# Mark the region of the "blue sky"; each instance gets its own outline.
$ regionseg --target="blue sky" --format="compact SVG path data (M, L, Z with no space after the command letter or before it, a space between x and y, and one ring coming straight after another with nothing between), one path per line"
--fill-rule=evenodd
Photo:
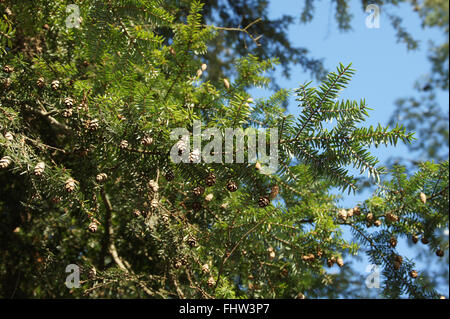
M352 31L342 32L338 30L331 1L314 1L316 8L313 21L305 25L299 22L289 28L289 39L293 45L308 48L312 57L323 58L326 69L333 72L340 62L346 65L351 63L356 72L350 85L342 94L341 98L359 100L363 97L371 110L367 124L374 125L380 123L386 126L395 108L395 101L400 97L417 96L414 86L415 81L430 72L431 66L427 59L428 40L432 39L441 42L443 35L436 30L422 30L417 14L408 4L397 7L381 7L380 28L368 29L365 24L367 15L361 7L361 1L350 1L351 14L353 14ZM398 14L403 20L403 24L414 37L420 41L420 49L415 51L408 51L405 44L397 42L395 31L383 11L385 9ZM278 18L285 14L296 15L299 19L304 1L293 0L270 0L270 18ZM295 88L307 81L311 80L310 74L303 71L301 67L294 67L290 79L286 79L278 69L277 73L277 83L284 88ZM404 145L400 144L394 147L374 149L373 153L383 162L392 156L414 157ZM352 196L345 195L341 205L345 207L350 207L370 196L370 192L366 192ZM414 257L414 252L400 239L398 249L409 257ZM438 95L440 104L444 109L448 109L448 91ZM368 263L365 257L362 262L355 262L353 266L361 273L364 273ZM298 114L298 108L293 97L288 108L289 113ZM443 285L440 291L448 297L449 289L448 285ZM255 92L255 97L267 96L267 92ZM350 233L345 233L346 238L351 239ZM331 271L338 271L335 266Z

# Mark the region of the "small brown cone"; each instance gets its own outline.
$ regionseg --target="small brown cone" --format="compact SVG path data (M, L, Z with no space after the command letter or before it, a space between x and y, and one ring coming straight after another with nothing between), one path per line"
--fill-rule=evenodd
M72 178L68 178L70 179L66 180L65 184L65 188L67 192L73 192L76 186L76 183L74 179Z
M41 176L44 171L45 167L45 163L44 162L40 162L35 166L34 170L34 174L37 176Z
M39 88L43 88L45 85L45 79L42 77L38 78L38 79L36 83Z
M213 279L215 278L211 276L208 280L207 283L209 287L213 287L216 283L215 279Z
M331 259L327 259L327 265L330 269L334 264L334 261Z
M397 222L399 219L397 215L390 213L386 213L386 220L390 222Z
M226 79L224 79L223 81L224 83L224 85L228 91L229 87L230 89L230 84L228 80Z
M98 227L97 223L93 222L89 225L88 229L91 233L95 233L98 229Z
M153 142L153 138L149 136L146 136L141 139L141 144L145 146L148 146L152 144Z
M204 194L205 190L205 188L201 186L197 186L199 187L195 187L193 191L193 194L196 196L202 196L200 195Z
M14 68L8 65L5 65L3 68L3 70L4 72L9 74L13 72L14 72Z
M423 204L426 204L427 198L426 194L422 192L420 194L420 199Z
M191 247L195 247L197 244L196 240L195 238L191 236L191 238L190 236L187 240L187 244Z
M264 197L260 197L258 203L259 207L263 208L269 205L270 203L269 198L266 196L262 196Z
M276 255L274 251L271 251L269 254L269 259L271 260L275 259Z
M215 174L211 173L210 173L205 180L205 184L210 187L214 185L216 182L216 178Z
M205 274L210 272L210 269L208 264L204 264L202 267L202 272L205 273Z
M396 237L392 236L390 239L390 241L389 241L391 246L394 247L396 247L398 242Z
M4 136L6 140L11 141L14 139L14 138L11 132L6 132Z
M234 192L237 191L238 188L237 184L233 181L229 181L227 184L227 188L230 192Z
M411 278L417 278L418 276L418 272L414 270L411 270L409 274Z
M60 82L57 80L55 80L51 82L51 86L52 90L56 91L57 90L58 90L60 86Z
M128 141L124 140L122 140L119 146L121 149L125 149L128 148L129 144Z
M98 183L102 183L106 181L107 179L107 174L105 173L101 173L96 176L96 180Z
M0 159L0 169L3 169L8 167L12 162L12 161L11 157L7 156L5 156Z
M279 192L280 189L278 185L275 185L271 187L270 195L269 196L269 200L273 200L274 199L278 196Z

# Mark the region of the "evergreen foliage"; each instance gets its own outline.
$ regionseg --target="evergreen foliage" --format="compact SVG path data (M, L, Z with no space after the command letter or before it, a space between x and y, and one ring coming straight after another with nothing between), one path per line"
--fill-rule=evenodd
M435 231L448 227L448 162L424 164L414 176L408 176L400 166L387 172L369 152L369 147L413 142L412 134L399 125L392 128L363 126L369 110L365 101L339 101L339 94L349 83L355 70L341 64L316 88L307 83L296 89L301 114L298 118L288 114L283 105L291 92L281 89L266 100L253 100L248 92L252 87L268 87L270 80L266 73L280 61L249 55L234 60L234 78L208 81L209 65L204 64L209 42L217 35L218 27L204 25L202 13L205 4L197 0L185 1L135 0L75 1L80 9L80 27L67 28L67 1L2 1L1 39L0 156L0 285L2 297L53 297L253 298L336 297L331 287L340 283L350 289L347 279L328 273L325 268L336 263L344 272L351 273L344 261L347 255L358 253L360 246L342 237L342 227L351 227L373 262L383 267L384 295L390 297L434 298L440 296L421 276L410 278L415 263L405 258L396 270L392 237L424 236L433 250L448 250L448 245L435 236ZM204 128L278 129L280 170L271 175L261 174L254 163L173 163L169 154L176 141L170 138L174 128L185 128L192 133L195 121L200 121ZM354 209L338 207L330 189L337 186L343 192L357 189L356 176L350 173L351 167L368 174L380 185L375 195ZM67 289L64 284L67 264L76 264L82 268L81 289ZM378 219L381 223L374 233L371 228Z

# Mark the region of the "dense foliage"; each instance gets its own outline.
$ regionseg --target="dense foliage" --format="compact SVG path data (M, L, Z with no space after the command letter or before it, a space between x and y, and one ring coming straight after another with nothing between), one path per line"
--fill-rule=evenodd
M359 252L358 244L342 238L343 227L350 227L367 251L372 262L383 268L383 293L385 297L435 298L440 296L410 260L395 250L398 238L420 239L440 257L449 246L436 233L448 227L448 161L422 163L417 173L410 177L400 165L387 172L369 152L371 146L387 146L413 142L413 134L399 125L392 127L364 127L368 107L361 96L359 101L341 101L338 94L349 84L354 71L350 66L339 65L336 71L329 73L317 88L306 83L293 92L281 88L266 100L252 98L248 92L252 87L266 87L271 84L267 72L281 61L250 54L233 59L233 77L210 76L215 67L207 46L225 30L219 26L205 25L200 1L121 0L99 1L74 1L80 8L80 19L67 10L67 1L2 1L1 39L0 156L0 296L5 297L93 297L220 298L364 297L364 292L352 292L351 269L345 263L345 256ZM172 139L171 133L178 128L186 128L192 135L197 121L204 128L241 129L247 133L258 127L270 139L269 132L276 130L279 168L275 174L263 174L263 159L238 164L198 162L199 156L190 144ZM373 197L353 208L338 207L329 190L336 186L344 193L358 189L357 176L351 174L351 167L367 174L379 188ZM68 264L76 264L82 269L81 288L68 289L64 284ZM296 94L301 112L299 117L288 114L284 106L289 94ZM169 155L175 144L179 153L187 155L188 163L175 163ZM340 274L330 274L325 269L334 265L341 267ZM213 150L214 154L225 155L221 148ZM202 149L209 141L202 140Z

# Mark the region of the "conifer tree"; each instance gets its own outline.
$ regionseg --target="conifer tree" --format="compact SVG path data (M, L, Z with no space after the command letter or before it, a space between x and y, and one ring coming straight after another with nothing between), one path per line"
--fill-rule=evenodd
M278 63L277 59L263 60L252 54L236 59L233 65L235 76L212 82L205 76L210 70L204 59L210 42L221 27L204 25L202 15L203 3L197 0L180 1L190 9L178 12L179 1L142 0L74 1L77 6L68 7L66 1L2 1L0 65L2 69L0 91L0 215L3 222L0 229L0 284L2 297L34 297L251 298L286 298L328 296L338 277L325 272L335 264L346 271L346 256L359 252L358 243L343 239L342 228L350 226L375 265L381 265L385 279L383 292L386 297L438 298L440 293L429 287L414 263L395 250L399 237L420 239L441 257L449 247L436 236L437 229L448 228L448 162L424 163L416 175L407 175L401 166L387 172L369 152L371 146L388 146L413 142L413 134L399 125L393 128L364 126L369 108L365 101L339 100L339 93L349 84L354 71L350 65L339 65L317 88L306 82L294 92L281 89L267 99L255 99L248 93L252 87L267 87L270 81L266 73ZM227 128L248 133L259 128L258 136L266 134L266 148L278 147L278 169L268 175L263 158L243 163L206 163L189 140L173 140L173 131L182 127L192 136L197 123L225 134ZM351 174L351 168L367 173L379 187L375 195L354 207L338 207L330 189L337 186L343 193L357 190L357 177ZM64 284L69 263L81 268L81 287L68 289ZM290 94L296 94L301 113L298 117L287 113L284 104ZM238 138L232 153L226 153L226 147L210 150L221 159L238 157ZM171 155L174 151L188 160L177 164ZM271 131L277 131L278 139L271 140ZM202 140L201 149L206 148L210 140ZM253 157L246 148L245 159Z

